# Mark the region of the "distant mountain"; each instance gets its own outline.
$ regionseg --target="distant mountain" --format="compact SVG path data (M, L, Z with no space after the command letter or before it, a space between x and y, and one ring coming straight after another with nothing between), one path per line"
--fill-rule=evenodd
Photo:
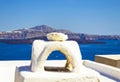
M45 25L40 25L42 26L36 26L29 29L38 30L40 30L45 32L47 31L50 32L48 31L53 31L57 30L49 26Z
M40 39L47 40L46 35L47 33L54 32L59 32L67 34L69 38L69 40L75 40L79 43L94 43L98 42L96 43L102 43L97 41L98 40L120 40L120 36L118 35L94 35L79 33L75 33L68 30L62 29L56 29L46 25L40 25L42 26L37 26L27 29L20 29L7 32L0 32L0 40L1 42L14 43L31 43L36 39Z
M46 38L46 34L52 32L61 32L67 34L73 33L71 31L62 29L55 29L46 25L40 25L42 26L37 26L27 29L20 29L7 32L1 32L0 35L0 39L24 39L37 38L45 36Z

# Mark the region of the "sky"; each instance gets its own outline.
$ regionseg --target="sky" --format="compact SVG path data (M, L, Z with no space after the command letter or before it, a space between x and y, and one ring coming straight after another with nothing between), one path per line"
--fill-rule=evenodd
M36 26L43 25L47 25L54 28L59 29L66 29L74 32L81 33L93 34L106 35L120 35L120 0L0 0L0 31L7 31L14 30L22 28L30 28Z

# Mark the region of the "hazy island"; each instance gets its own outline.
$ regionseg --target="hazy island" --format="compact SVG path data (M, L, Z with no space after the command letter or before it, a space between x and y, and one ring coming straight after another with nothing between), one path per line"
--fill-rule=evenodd
M34 40L38 39L45 40L47 41L46 34L52 32L59 32L67 34L69 38L69 40L74 40L78 42L79 44L88 43L96 43L100 44L105 43L99 40L120 40L120 36L118 35L93 35L81 33L75 33L71 31L63 29L55 29L46 25L40 25L42 26L37 26L27 29L20 29L11 31L1 32L0 33L0 42L11 43L15 44L16 43L23 43L21 44L25 43L23 44L29 43L31 44Z

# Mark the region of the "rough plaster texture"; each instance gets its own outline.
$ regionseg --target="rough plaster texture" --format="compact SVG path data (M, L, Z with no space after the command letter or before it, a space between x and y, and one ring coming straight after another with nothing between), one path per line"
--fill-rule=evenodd
M65 56L67 60L65 65L65 69L66 69L72 72L77 72L77 73L81 71L79 70L81 66L81 61L80 63L81 58L81 54L79 50L79 46L78 46L77 42L73 41L61 41L63 42L57 41L47 41L39 40L35 40L33 43L32 54L31 69L33 72L45 71L44 68L45 61L46 61L50 53L52 53L54 51L58 50L65 55Z
M89 69L91 68L97 71L98 72L102 73L103 74L105 75L100 75L100 82L120 82L120 77L118 76L120 76L120 72L119 68L117 68L103 64L98 63L93 61L83 60L82 59L83 65L84 66L89 68ZM20 60L22 61L15 60L17 61L13 60L15 61L0 61L0 82L15 82L14 80L16 76L15 74L15 70L16 66L18 67L29 66L30 64L30 60ZM50 66L51 68L51 65L57 67L55 66L59 67L63 67L66 62L65 60L47 60L45 64L45 66ZM119 79L119 80L115 80L115 79L109 77L109 76L114 77ZM105 70L106 68L107 70L107 71ZM114 70L112 69L115 68ZM106 75L108 76L103 76ZM17 79L20 77L16 78Z
M100 77L99 79L100 74L97 72L91 69L87 68L84 66L83 65L80 69L81 71L80 73L68 72L51 71L35 72L31 72L30 66L21 66L16 68L15 77L15 82L100 82ZM57 64L62 61L59 60L59 62L52 61L50 62L46 65L47 67L51 66L54 67L53 65L55 62L55 65L59 65ZM104 82L103 80L102 82ZM61 65L62 67L62 64Z

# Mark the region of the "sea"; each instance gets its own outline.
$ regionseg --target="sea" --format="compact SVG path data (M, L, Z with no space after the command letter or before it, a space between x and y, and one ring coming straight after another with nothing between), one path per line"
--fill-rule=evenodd
M119 55L120 53L120 40L100 40L105 43L101 44L102 43L98 44L100 43L83 44L79 44L79 48L81 53L80 55L82 55L82 59L89 60L90 60L94 61L95 57L95 55L111 55L109 54ZM0 42L0 61L13 60L31 60L32 46L32 44L9 44ZM59 51L55 51L53 52L49 55L48 60L62 60L67 58Z

